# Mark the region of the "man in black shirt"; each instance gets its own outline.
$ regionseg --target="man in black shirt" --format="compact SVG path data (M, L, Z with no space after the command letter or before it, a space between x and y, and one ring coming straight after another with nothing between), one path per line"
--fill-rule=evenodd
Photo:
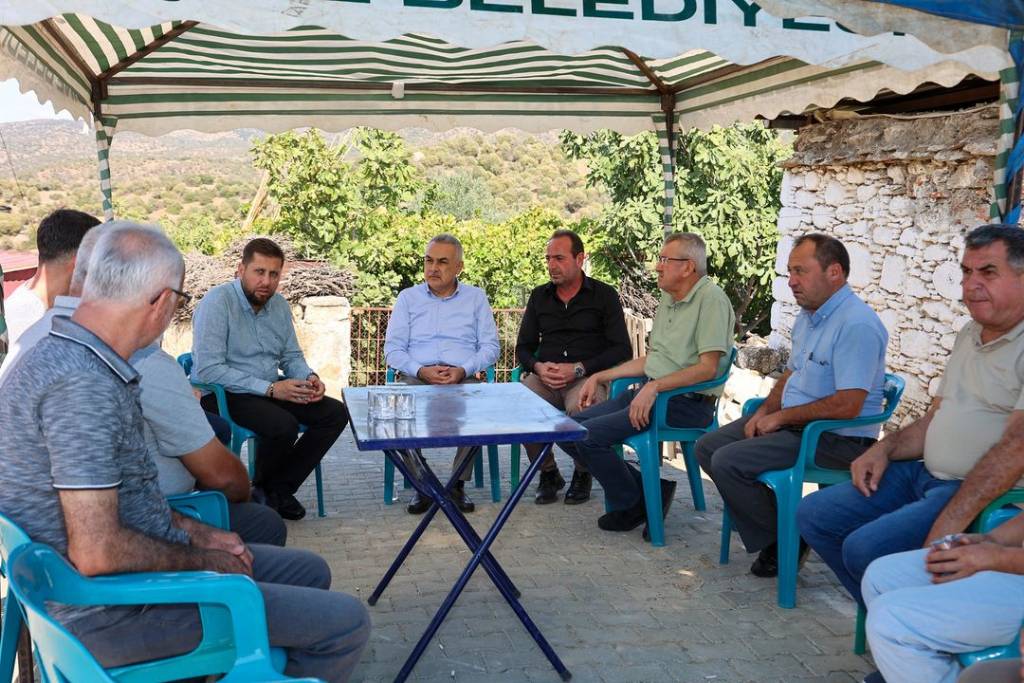
M530 295L519 332L516 347L517 360L524 371L522 382L545 400L572 415L580 411L579 394L586 377L630 359L632 351L618 294L615 289L584 274L583 265L585 258L583 242L572 230L557 230L549 240L545 256L550 282L534 289ZM542 464L535 502L539 504L553 503L565 483L553 458L550 454ZM563 501L567 504L579 504L589 499L593 477L577 460L570 486ZM532 463L541 451L541 444L526 444L526 451Z

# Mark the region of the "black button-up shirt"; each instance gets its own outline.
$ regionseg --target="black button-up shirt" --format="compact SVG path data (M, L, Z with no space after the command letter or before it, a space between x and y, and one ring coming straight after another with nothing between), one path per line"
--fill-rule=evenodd
M587 375L593 374L632 358L632 350L619 297L615 289L604 283L586 276L578 293L567 304L558 298L555 285L549 282L534 289L529 298L517 339L516 355L519 365L531 372L536 362L582 362Z

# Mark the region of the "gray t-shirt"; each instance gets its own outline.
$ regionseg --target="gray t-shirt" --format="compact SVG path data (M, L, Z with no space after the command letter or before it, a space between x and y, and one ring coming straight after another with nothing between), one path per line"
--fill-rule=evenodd
M137 372L89 330L66 318L54 318L50 336L38 343L11 369L4 386L5 395L19 397L0 403L0 509L35 540L50 545L66 556L67 536L58 490L117 488L120 524L171 543L189 544L189 534L173 525L171 511L157 483L157 469L145 445ZM66 621L103 608L55 609L55 615Z
M130 362L141 375L141 404L144 417L144 431L146 444L157 465L160 488L166 496L191 491L196 480L182 463L180 457L199 449L216 437L199 402L192 393L189 381L175 359L155 343L131 356Z
M8 332L8 343L12 344L16 342L23 332L40 319L46 312L46 306L26 285L22 285L11 294L5 301L5 319Z

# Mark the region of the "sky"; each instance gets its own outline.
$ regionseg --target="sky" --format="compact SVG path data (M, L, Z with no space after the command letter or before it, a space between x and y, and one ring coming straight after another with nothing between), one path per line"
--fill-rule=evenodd
M71 115L66 110L56 114L50 101L40 106L34 94L19 94L18 83L15 79L8 79L0 82L0 123L37 119L51 119L55 118L71 120Z

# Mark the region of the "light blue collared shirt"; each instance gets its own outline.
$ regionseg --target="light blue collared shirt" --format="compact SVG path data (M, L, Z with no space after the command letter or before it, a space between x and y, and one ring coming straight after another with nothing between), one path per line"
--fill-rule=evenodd
M879 414L882 410L886 351L888 333L874 310L855 295L848 285L844 285L813 313L804 310L798 315L792 331L793 348L787 367L792 373L785 385L782 398L782 408L802 405L830 396L839 390L860 389L868 392L859 416ZM839 435L877 438L879 425L835 430Z
M245 296L239 279L210 289L196 307L193 319L193 377L195 381L222 384L228 392L264 395L272 382L279 380L279 369L288 379L306 379L313 371L306 363L295 332L290 305L280 294L274 294L257 314Z
M399 293L387 326L384 348L387 365L414 378L421 367L438 364L462 367L468 377L492 365L498 359L499 343L494 317L485 293L480 288L457 282L455 293L443 298L431 293L426 283L408 288Z

